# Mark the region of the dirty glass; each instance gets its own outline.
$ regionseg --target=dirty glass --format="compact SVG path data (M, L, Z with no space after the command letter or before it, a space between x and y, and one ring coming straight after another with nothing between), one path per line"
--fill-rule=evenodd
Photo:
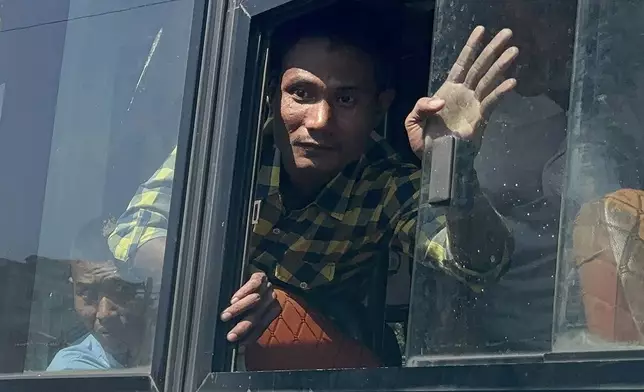
M501 217L511 234L513 246L509 253L510 264L498 281L489 281L482 287L468 286L438 272L417 256L414 268L407 348L408 365L417 366L427 358L544 351L550 350L551 343L557 252L562 194L565 190L567 131L567 118L577 7L576 1L535 0L439 1L437 3L429 89L432 94L443 84L449 71L474 28L480 24L486 28L486 43L503 28L510 28L513 34L510 43L519 49L518 57L504 76L517 79L517 87L506 95L489 117L480 148L473 165L482 194ZM419 211L418 239L423 234L424 226L435 212L435 206L429 204L428 193L422 193ZM426 155L423 165L423 182L426 189L432 168ZM481 227L468 231L474 235L486 228ZM448 225L449 236L460 235ZM571 314L582 311L571 304Z
M644 40L644 3L636 0L583 1L580 9L573 84L568 147L569 164L565 181L557 286L556 317L554 327L554 349L558 351L573 351L641 349L644 342L644 120L642 112L644 93L644 55L640 49ZM580 306L584 317L578 316Z
M97 371L147 367L151 359L165 241L163 230L175 224L146 213L136 213L136 204L156 200L169 206L172 177L159 184L147 182L148 193L142 196L139 187L157 172L176 146L181 115L191 111L183 102L194 0L88 2L83 0L15 1L0 1L0 174L3 185L0 195L0 324L0 373L59 371ZM152 221L163 229L154 233L140 229ZM147 265L137 261L148 242ZM166 167L172 169L172 159Z
M425 365L439 358L459 361L476 356L562 352L605 351L640 348L644 340L643 222L644 190L644 135L640 107L643 95L644 58L639 49L643 34L644 3L634 0L607 1L493 0L483 2L463 1L438 1L430 90L436 91L472 29L479 24L488 28L489 36L507 26L513 31L512 41L519 49L518 60L506 74L517 79L517 86L498 106L490 116L474 166L481 191L509 228L513 241L509 265L499 279L474 289L442 276L415 258L407 349L409 366ZM420 222L434 209L425 199L420 205ZM431 167L424 161L424 181L428 180Z

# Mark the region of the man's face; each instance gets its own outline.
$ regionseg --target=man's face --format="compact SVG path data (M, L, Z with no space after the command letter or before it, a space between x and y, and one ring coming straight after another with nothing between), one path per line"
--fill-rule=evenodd
M145 305L143 284L135 284L126 282L120 279L113 262L98 263L94 262L77 261L72 265L72 275L74 286L75 309L87 327L108 352L117 357L137 352L141 343L145 322Z
M366 148L370 133L386 111L393 96L393 91L380 93L377 87L372 59L360 50L349 46L336 45L324 38L301 39L285 56L283 63L284 70L278 90L273 98L273 111L280 114L281 121L276 121L275 132L276 143L283 156L283 162L291 175L295 171L304 171L308 174L336 175L347 164L359 158Z

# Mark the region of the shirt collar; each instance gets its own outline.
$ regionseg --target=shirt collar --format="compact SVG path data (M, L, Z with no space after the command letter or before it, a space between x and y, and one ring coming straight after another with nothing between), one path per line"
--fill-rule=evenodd
M114 357L114 356L107 352L94 335L90 333L84 341L84 343L90 352L96 356L96 358L103 360L108 366L108 368L114 369L123 367Z
M355 185L362 171L367 164L369 160L364 153L358 160L348 165L321 190L313 203L330 214L333 217L338 220L342 220L345 213ZM258 175L257 188L257 198L261 199L274 195L279 194L279 181L281 168L280 153L275 146L272 138L267 138L264 142L268 145L262 149L262 154L260 170ZM384 139L375 132L372 132L371 136L372 148L374 144L380 144Z

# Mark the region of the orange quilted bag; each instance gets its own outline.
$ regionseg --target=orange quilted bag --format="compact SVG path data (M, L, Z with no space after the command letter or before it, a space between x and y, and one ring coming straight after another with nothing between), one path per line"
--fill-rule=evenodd
M611 342L644 342L644 190L621 189L597 201L586 204L579 213L573 235L574 249L581 279L583 299L589 331Z
M381 366L375 354L361 343L349 337L343 333L329 320L307 304L303 299L279 289L275 289L278 301L282 309L280 314L255 343L248 345L245 350L245 364L248 371L331 369L344 368L371 368Z

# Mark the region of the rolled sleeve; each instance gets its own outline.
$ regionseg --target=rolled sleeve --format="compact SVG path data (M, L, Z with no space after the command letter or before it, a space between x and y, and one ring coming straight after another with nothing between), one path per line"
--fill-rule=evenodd
M463 235L458 233L454 233L448 225L447 213L450 207L436 206L427 204L419 207L419 201L421 197L420 182L420 175L415 175L401 180L412 184L415 190L404 204L390 216L390 223L393 227L393 234L389 245L392 251L415 257L415 261L442 271L467 284L471 289L478 291L491 281L497 280L500 275L504 272L509 262L509 256L511 252L511 241L505 230L496 230L498 225L506 226L496 219L502 219L494 210L493 224L485 228L478 228L479 234L486 237L495 236L502 245L497 251L491 253L489 247L483 252L476 254L471 254L459 248L454 241L455 235ZM396 194L406 188L408 184L396 184ZM466 241L474 241L474 238L459 238L459 243ZM477 261L485 259L489 262L474 262L475 257ZM463 216L464 224L467 224L467 216ZM407 196L398 195L396 200ZM449 213L454 214L453 208ZM480 268L473 268L474 264Z
M125 211L117 221L115 228L108 238L108 244L115 258L125 262L129 261L140 247L147 242L156 238L165 237L167 233L168 221L176 155L176 147L160 168L155 172L151 178L140 186Z

